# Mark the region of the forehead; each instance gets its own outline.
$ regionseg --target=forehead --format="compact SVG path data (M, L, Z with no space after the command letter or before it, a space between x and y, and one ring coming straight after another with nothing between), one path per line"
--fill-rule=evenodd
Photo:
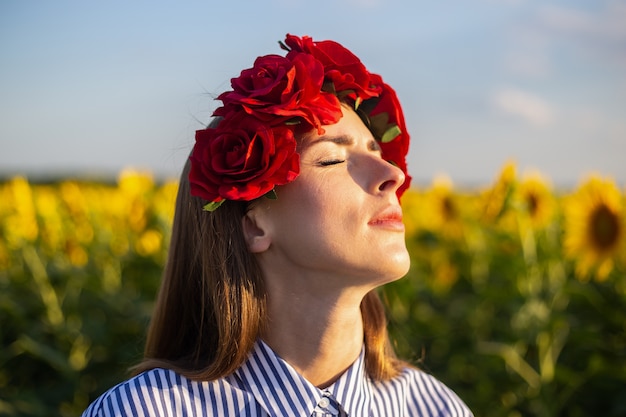
M374 137L358 115L353 110L346 106L342 106L343 116L338 122L332 125L327 125L323 126L324 132L320 134L314 129L302 135L298 141L298 145L300 152L305 149L318 143L328 142L340 145L350 145L362 141L366 142L375 141Z

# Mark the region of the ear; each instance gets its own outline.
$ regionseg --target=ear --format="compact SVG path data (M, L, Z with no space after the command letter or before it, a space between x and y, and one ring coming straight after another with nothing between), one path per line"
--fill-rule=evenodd
M260 253L266 251L271 246L271 239L267 220L267 216L264 215L259 207L253 207L246 212L242 219L242 224L244 236L249 250L253 253Z

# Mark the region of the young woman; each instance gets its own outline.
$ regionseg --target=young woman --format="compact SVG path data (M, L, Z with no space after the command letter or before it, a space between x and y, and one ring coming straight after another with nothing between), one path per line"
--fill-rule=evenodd
M368 72L356 56L335 42L288 35L283 45L287 55L264 55L232 81L232 90L218 96L222 103L211 126L196 133L196 144L181 178L168 262L150 328L143 362L136 367L136 375L103 394L84 412L86 416L472 416L465 404L440 381L396 358L387 338L385 313L375 288L406 275L410 261L405 244L399 196L409 186L405 160L409 138L396 94L379 76Z

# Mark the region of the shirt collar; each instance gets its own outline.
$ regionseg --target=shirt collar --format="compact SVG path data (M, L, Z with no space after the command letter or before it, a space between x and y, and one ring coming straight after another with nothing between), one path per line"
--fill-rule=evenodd
M349 416L364 416L369 415L370 405L372 397L372 391L369 378L366 373L365 368L365 349L363 347L359 356L355 362L330 386L325 390L330 392L337 401L342 406Z
M289 415L310 417L326 390L334 397L350 416L367 415L371 398L371 391L367 382L364 366L364 348L356 361L334 383L323 391L316 387L303 377L289 364L273 352L271 348L262 341L258 339L247 361L235 372L235 376L242 381L246 389L251 393L262 408L271 416L282 416Z

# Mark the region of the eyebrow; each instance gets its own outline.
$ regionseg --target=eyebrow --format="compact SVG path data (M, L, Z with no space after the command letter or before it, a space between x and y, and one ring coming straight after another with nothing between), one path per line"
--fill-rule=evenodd
M311 142L309 145L310 146L323 142L330 142L339 145L349 146L354 144L354 140L348 136L343 135L339 136L323 136Z
M316 144L323 142L328 142L333 143L338 145L349 146L354 145L355 142L353 138L345 135L341 135L339 136L323 136L309 143L307 147L310 147ZM374 139L370 140L367 145L367 146L370 151L380 151L381 148L378 142Z

